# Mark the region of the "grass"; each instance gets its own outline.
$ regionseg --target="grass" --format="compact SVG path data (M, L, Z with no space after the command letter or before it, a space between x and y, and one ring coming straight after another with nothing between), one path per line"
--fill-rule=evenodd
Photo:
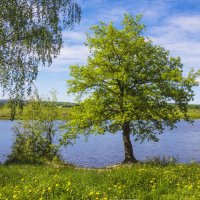
M5 106L4 108L4 106L0 106L0 120L5 120L10 119L10 109L9 108Z
M200 109L189 109L188 114L191 118L192 119L200 119Z
M10 118L10 111L8 107L4 106L5 107L1 106L0 107L0 120L9 120ZM190 106L192 108L189 108L188 115L189 115L191 119L200 119L200 108L194 108ZM62 107L62 114L64 120L66 116L68 111L69 107ZM18 119L18 116L16 116L16 119Z
M33 165L0 165L0 199L21 199L26 200L35 199L39 200L46 199L59 200L74 199L84 199L89 200L98 199L111 200L124 199L153 200L175 200L179 199L184 200L200 199L200 164L172 164L167 166L151 164L137 164L133 165L128 165L105 169L89 169L77 168L68 166L55 168L51 166Z

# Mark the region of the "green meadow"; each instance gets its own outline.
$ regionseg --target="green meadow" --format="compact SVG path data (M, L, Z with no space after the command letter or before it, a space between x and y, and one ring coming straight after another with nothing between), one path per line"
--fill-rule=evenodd
M166 166L156 164L144 164L122 165L110 168L98 169L91 169L77 168L70 166L61 166L29 165L0 165L0 199L15 199L26 200L35 199L40 200L44 199L61 200L71 199L88 200L98 199L105 200L123 199L154 200L175 200L179 199L184 200L200 200L200 164L196 164L170 164Z
M198 105L191 105L189 106L188 115L189 115L191 119L200 119L200 106ZM0 120L9 120L10 118L10 109L6 106L1 106L0 109ZM66 116L69 108L73 105L69 103L66 104L66 105L63 103L58 103L58 106L62 107L62 115L64 120ZM20 118L19 117L20 112L18 109L17 113L19 114L16 115L16 119Z

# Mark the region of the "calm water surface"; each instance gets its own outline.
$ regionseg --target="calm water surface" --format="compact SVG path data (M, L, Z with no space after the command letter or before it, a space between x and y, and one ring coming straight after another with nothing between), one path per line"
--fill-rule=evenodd
M138 142L134 142L132 137L133 146L135 157L139 160L143 160L150 157L159 156L173 156L178 157L178 162L188 162L194 159L197 161L200 161L200 120L195 120L193 125L183 122L177 123L177 128L171 131L166 129L164 133L159 136L160 141L156 143L157 142L145 142L141 144ZM104 135L90 136L87 142L85 142L83 137L80 137L77 141L75 145L60 149L62 153L64 159L69 162L87 167L100 167L120 162L122 161L124 156L123 149L122 137L121 133L113 134L108 133ZM0 162L4 162L6 159L6 155L10 153L10 148L14 140L13 136L12 129L13 122L6 120L0 120Z

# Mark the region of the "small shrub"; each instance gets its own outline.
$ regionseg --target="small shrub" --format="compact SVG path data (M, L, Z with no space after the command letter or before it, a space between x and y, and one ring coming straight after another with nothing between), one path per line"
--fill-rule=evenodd
M178 158L173 157L175 156L170 157L166 157L166 156L161 157L158 155L159 156L152 157L148 157L144 163L149 164L155 165L159 165L164 166L173 165L177 163Z
M59 153L59 146L51 143L46 139L44 135L35 133L36 132L32 132L29 130L23 128L24 124L19 122L17 126L16 125L14 129L15 135L15 141L12 147L12 150L10 155L8 156L7 163L33 163L42 163L46 160L52 160L56 157L61 158L60 154Z
M15 141L12 147L11 153L8 157L7 163L13 162L22 163L39 163L47 161L52 161L55 157L60 158L59 150L59 146L54 144L54 139L55 135L59 133L61 124L62 125L63 121L59 121L61 113L60 108L56 104L56 99L55 92L52 92L52 98L48 98L46 101L42 101L37 94L29 101L24 110L21 116L21 120L16 123L13 128L15 135Z

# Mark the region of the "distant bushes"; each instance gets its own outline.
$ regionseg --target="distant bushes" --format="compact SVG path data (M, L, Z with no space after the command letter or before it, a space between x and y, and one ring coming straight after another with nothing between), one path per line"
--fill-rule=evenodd
M195 109L200 110L200 105L198 104L189 104L189 109Z

